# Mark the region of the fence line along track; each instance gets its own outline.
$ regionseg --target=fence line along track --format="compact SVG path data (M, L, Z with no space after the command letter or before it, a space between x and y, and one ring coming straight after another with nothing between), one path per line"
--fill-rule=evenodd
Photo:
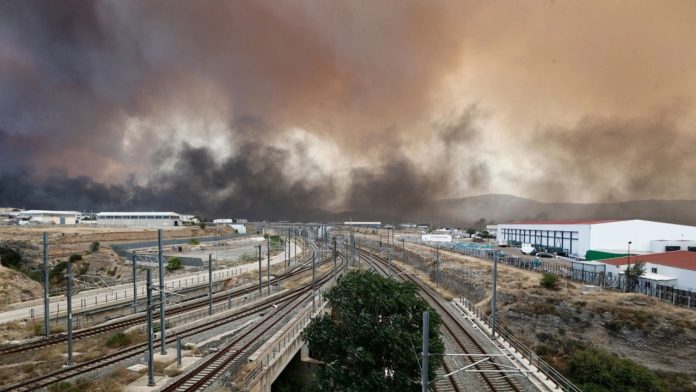
M420 280L408 274L403 270L392 263L391 270L403 280L407 280L417 285L426 301L437 311L442 321L442 325L449 336L465 354L484 354L487 352L471 333L462 325L457 316L453 314L449 307L441 302L439 295L433 293L431 288ZM521 386L503 372L501 367L492 362L484 362L474 366L486 386L492 391L522 391ZM384 274L388 275L387 265L388 261L384 258L361 248L357 248L358 254L370 265ZM450 376L453 387L457 390L458 386L454 377ZM468 358L470 363L475 362ZM448 373L453 370L446 369Z
M80 363L68 368L59 370L30 380L26 380L16 384L1 387L0 392L19 391L28 391L46 387L54 383L62 381L106 367L137 355L141 355L147 348L147 343L143 343L100 358ZM284 298L265 298L251 308L236 312L225 318L209 323L188 328L166 337L167 344L174 343L178 337L189 337L253 315L258 312L267 310L296 299L304 295L307 290L311 290L311 283L296 289L292 290ZM316 279L321 283L334 277L334 272L341 269L338 268ZM159 348L161 344L157 343L152 347Z
M141 315L134 318L103 325L77 330L73 333L73 341L132 326L142 324L146 319L146 315ZM0 347L0 356L24 352L38 349L65 342L67 342L67 334L62 333L52 335L48 338L29 342L21 344L8 345ZM196 298L186 301L191 303L166 310L166 317L167 317L208 306L208 298ZM310 261L314 251L313 249L309 258L298 264L286 272L271 280L271 283L276 283L298 275L312 268L307 266ZM229 293L233 296L237 296L247 294L259 289L253 286L247 288L234 290ZM225 302L226 298L227 292L213 294L213 303ZM153 314L153 320L159 320L159 311L157 314ZM328 262L328 260L323 260L319 265Z

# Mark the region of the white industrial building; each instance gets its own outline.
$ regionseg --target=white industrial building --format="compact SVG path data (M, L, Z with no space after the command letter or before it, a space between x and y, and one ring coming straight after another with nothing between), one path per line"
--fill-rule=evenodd
M696 227L641 220L560 220L556 221L527 221L497 224L497 236L498 242L505 241L509 244L528 243L560 253L581 258L585 258L588 251L601 252L610 255L624 255L628 253L629 241L631 253L645 253L654 252L663 240L667 244L677 241L681 244L687 244L691 241L696 241Z
M101 212L97 214L97 224L105 226L123 226L146 227L157 227L178 226L182 225L180 214L173 212Z
M74 211L64 211L42 210L25 210L16 215L16 219L20 225L33 224L45 224L68 225L80 224L80 212Z
M644 264L645 272L639 279L639 283L644 286L655 285L671 286L683 290L692 290L696 289L696 252L692 251L672 251L660 253L641 255L633 255L629 257L622 257L602 260L601 262L607 266L606 272L609 277L617 276L623 273L629 265L634 265L639 262Z

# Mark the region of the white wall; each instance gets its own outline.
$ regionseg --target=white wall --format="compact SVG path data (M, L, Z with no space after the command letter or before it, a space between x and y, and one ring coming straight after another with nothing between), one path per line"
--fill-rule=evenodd
M498 224L497 229L496 238L500 239L504 238L508 240L514 240L514 238L505 238L503 233L505 228L506 229L539 230L544 232L549 231L552 235L554 231L578 232L577 236L578 240L574 242L572 252L573 254L577 254L584 257L586 251L590 249L590 225L586 224ZM565 248L569 249L567 242ZM541 244L546 244L544 240ZM524 242L529 242L531 241L525 240ZM554 246L551 243L549 245Z
M97 222L98 225L111 226L121 226L144 227L172 227L178 224L181 227L181 222L176 220L170 219L133 219L135 220L127 219L98 219Z
M664 275L677 278L676 288L684 290L696 290L696 271L655 264L648 262L645 265L646 272L652 272L652 268L657 268L657 274Z
M591 249L598 250L611 250L623 252L627 252L628 242L632 241L631 248L632 252L651 252L651 242L654 240L696 240L696 227L640 220L623 221L595 224L591 226L590 235L590 241Z

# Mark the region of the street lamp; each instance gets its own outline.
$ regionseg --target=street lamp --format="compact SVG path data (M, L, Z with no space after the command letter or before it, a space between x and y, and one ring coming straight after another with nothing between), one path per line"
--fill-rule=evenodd
M627 263L627 268L625 273L626 279L626 288L628 291L628 287L630 280L630 247L632 243L632 241L628 241Z

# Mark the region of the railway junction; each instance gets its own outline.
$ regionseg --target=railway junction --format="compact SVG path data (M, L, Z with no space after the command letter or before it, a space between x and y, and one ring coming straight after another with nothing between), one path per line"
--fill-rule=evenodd
M73 308L85 312L104 312L118 315L103 322L86 323L65 333L59 330L42 337L0 347L3 366L25 367L31 363L44 363L33 371L11 380L4 380L0 391L24 391L45 389L57 385L96 385L97 380L121 379L125 391L183 391L206 390L271 391L274 382L294 359L310 360L301 333L314 317L330 311L323 296L347 272L358 269L370 269L394 279L411 281L418 286L420 294L443 321L441 330L446 350L442 368L438 369L434 380L425 380L431 391L534 391L579 390L573 386L552 381L501 336L492 333L486 321L458 300L449 301L439 295L428 280L396 259L370 243L356 243L353 232L335 232L330 238L325 227L302 226L290 228L279 225L271 228L282 237L286 245L281 253L274 256L260 245L258 249L258 261L237 269L206 271L169 278L163 276L163 286L154 276L163 269L153 267L148 280L122 289L122 298L93 303L81 308L81 297L73 298ZM67 358L66 362L42 361L42 357L59 350L59 358ZM98 354L86 355L93 346L103 344L109 347ZM129 337L124 344L110 345L115 337ZM14 309L12 314L27 315L30 307ZM68 314L63 315L71 325L73 313L64 305ZM36 318L40 307L33 303ZM128 309L128 314L119 313L116 309ZM421 358L429 356L426 350L420 354Z

